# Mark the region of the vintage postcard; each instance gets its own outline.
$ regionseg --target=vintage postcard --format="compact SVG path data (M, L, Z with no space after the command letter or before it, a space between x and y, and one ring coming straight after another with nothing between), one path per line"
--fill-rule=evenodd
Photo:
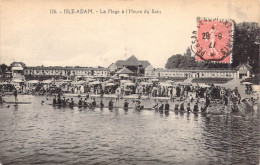
M0 165L54 164L119 165L234 165L259 165L259 87L260 1L254 0L82 0L0 0Z

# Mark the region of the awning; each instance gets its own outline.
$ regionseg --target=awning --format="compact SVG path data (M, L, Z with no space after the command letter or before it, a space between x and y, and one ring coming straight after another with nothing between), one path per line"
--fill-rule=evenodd
M129 75L125 74L119 74L119 77L129 77Z
M90 78L85 79L90 82L96 81L96 79Z
M15 79L13 80L11 81L13 82L18 83L25 82L23 80L19 79Z
M49 84L53 82L53 80L45 80L43 81L42 82L42 83L47 84Z
M208 87L212 87L210 85L204 84L198 84L199 86L204 88Z
M31 81L27 81L26 83L31 84L36 84L40 82L37 80L29 80Z
M246 85L251 85L253 83L249 82L244 82L241 84Z
M23 67L12 67L12 70L23 70Z
M89 83L89 85L95 85L100 84L102 83L98 81L94 81L94 82Z
M108 83L104 86L114 86L116 84L112 83Z
M151 82L158 82L160 80L158 79L151 79L147 81Z

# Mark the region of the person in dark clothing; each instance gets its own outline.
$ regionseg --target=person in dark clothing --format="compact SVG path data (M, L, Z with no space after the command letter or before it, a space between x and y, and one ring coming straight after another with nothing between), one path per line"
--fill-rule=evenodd
M59 92L57 96L58 98L59 99L60 99L61 93Z
M198 107L198 103L196 102L193 109L193 112L198 112L199 111Z
M165 111L169 111L170 110L170 106L167 100L164 108L165 108Z
M174 110L177 111L179 110L179 104L175 104Z
M104 94L104 90L102 88L100 92L101 93L100 97L102 98Z
M142 108L141 109L141 104L140 100L136 100L134 101L135 103L135 110L141 110Z
M60 97L58 97L57 104L60 105L61 105L62 102Z
M128 108L129 102L128 104L127 100L125 100L124 105L124 110L127 110Z
M210 98L208 94L206 97L206 106L207 108L210 104Z
M69 104L70 107L73 107L74 105L74 101L72 97Z
M109 110L112 110L113 109L113 105L114 101L113 103L112 98L109 102L109 103L108 107L109 105Z
M224 96L224 100L223 98L224 101L224 105L227 106L228 104L228 98L225 94Z
M84 107L87 107L87 98L85 98L83 102Z
M66 104L66 100L64 96L62 100L62 105L65 106Z
M87 93L86 96L87 99L89 99L89 93Z
M179 86L177 86L176 89L176 93L177 97L180 97L180 94L181 90Z
M53 99L53 105L57 104L56 99L56 95Z
M104 106L103 100L101 98L100 104L100 108L103 108Z
M78 102L78 106L81 107L83 106L83 102L81 97L80 100Z
M15 102L19 101L18 100L17 98L18 94L18 92L15 87L13 94L15 98Z
M96 103L95 98L93 98L92 105L92 107L96 107Z
M0 104L3 104L4 101L1 93L0 98Z
M183 111L184 111L184 103L183 101L180 105L180 110Z

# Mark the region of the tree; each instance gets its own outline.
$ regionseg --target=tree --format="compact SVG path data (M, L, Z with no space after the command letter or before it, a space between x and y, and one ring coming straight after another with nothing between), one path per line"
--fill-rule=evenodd
M258 24L253 22L249 23L250 22L242 22L244 23L235 24L234 42L233 45L233 60L232 67L236 67L240 64L247 63L253 67L254 74L255 73L259 73L259 33L260 29Z
M165 68L170 69L177 68L182 65L180 64L181 62L182 55L180 54L176 54L178 55L174 55L170 57L167 61L166 66L165 64Z
M1 73L1 74L5 74L8 69L8 66L6 64L2 64L0 65Z

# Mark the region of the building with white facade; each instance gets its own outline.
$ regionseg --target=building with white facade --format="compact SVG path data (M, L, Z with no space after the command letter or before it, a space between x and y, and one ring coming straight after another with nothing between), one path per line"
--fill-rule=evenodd
M12 75L13 79L23 79L23 80L27 77L38 77L36 78L45 77L50 77L48 78L55 77L66 77L85 76L105 77L106 77L110 75L110 70L107 68L97 67L99 68L85 67L72 67L52 66L47 66L49 67L43 66L26 66L25 64L18 62L14 62L16 63L12 63Z
M145 70L145 76L148 77L167 77L165 78L178 77L197 78L224 78L243 79L248 78L252 76L252 67L246 64L243 64L238 66L234 69L226 69L228 68L220 69L200 69L196 70L178 69L157 69L153 68L150 64Z

